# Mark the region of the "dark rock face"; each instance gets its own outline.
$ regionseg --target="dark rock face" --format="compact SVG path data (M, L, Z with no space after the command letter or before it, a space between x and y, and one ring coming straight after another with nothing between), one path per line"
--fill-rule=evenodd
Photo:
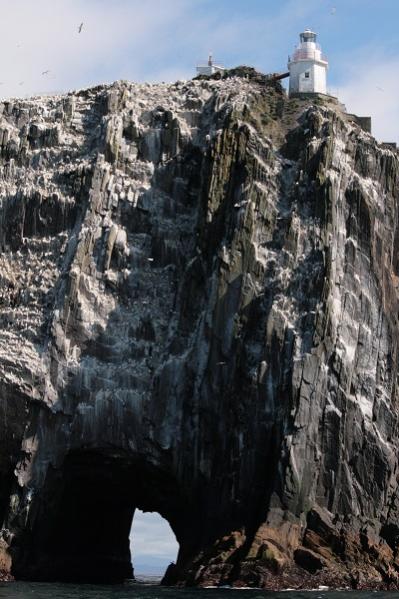
M3 103L0 127L0 326L0 521L0 569L22 579L119 581L132 575L128 537L135 508L157 511L169 521L180 544L179 562L166 573L165 583L254 585L272 588L326 584L376 587L396 584L399 569L398 421L398 158L394 151L382 148L335 107L287 99L278 84L255 78L234 78L152 86L121 83L61 97Z

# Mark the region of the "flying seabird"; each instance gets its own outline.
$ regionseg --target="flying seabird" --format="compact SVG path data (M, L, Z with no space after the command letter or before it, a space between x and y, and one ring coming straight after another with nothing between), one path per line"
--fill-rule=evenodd
M79 35L82 31L84 23L82 22L79 27L78 30Z

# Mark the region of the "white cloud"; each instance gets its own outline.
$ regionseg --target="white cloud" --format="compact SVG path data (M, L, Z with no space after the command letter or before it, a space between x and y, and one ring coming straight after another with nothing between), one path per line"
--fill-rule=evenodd
M189 5L188 0L152 0L147 3L137 0L113 0L112 4L102 0L16 0L12 3L0 0L2 19L2 34L0 38L1 67L0 76L2 96L22 95L58 89L62 90L127 77L133 78L140 73L144 55L151 60L151 55L161 50L164 32L171 28L175 20L184 13ZM77 33L80 22L84 23L82 33ZM41 74L49 69L48 75Z
M339 98L346 106L348 111L360 116L372 116L372 133L380 141L394 141L399 142L399 81L396 75L399 71L399 58L386 58L379 56L373 56L366 49L358 61L351 61L351 66L343 82L339 87Z

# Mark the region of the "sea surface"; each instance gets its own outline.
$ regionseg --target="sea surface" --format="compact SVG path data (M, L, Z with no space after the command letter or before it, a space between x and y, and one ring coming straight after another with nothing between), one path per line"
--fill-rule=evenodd
M250 589L230 589L226 588L210 589L178 589L162 587L157 584L145 583L128 583L124 585L101 586L93 585L53 584L39 583L0 583L0 599L372 599L399 599L399 593L394 592L338 591L328 591L322 590L302 592L298 591L272 592Z

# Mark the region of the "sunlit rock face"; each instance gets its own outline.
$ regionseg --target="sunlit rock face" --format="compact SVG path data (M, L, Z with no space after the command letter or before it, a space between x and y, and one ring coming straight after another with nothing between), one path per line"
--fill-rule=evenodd
M0 381L0 569L23 579L113 581L132 576L128 537L135 508L157 511L169 521L181 546L177 566L169 568L164 582L199 585L228 584L278 588L322 584L362 586L395 585L399 568L397 351L398 329L398 157L352 123L336 104L287 99L279 85L258 76L240 77L152 85L117 83L59 97L9 101L1 105L0 138Z

